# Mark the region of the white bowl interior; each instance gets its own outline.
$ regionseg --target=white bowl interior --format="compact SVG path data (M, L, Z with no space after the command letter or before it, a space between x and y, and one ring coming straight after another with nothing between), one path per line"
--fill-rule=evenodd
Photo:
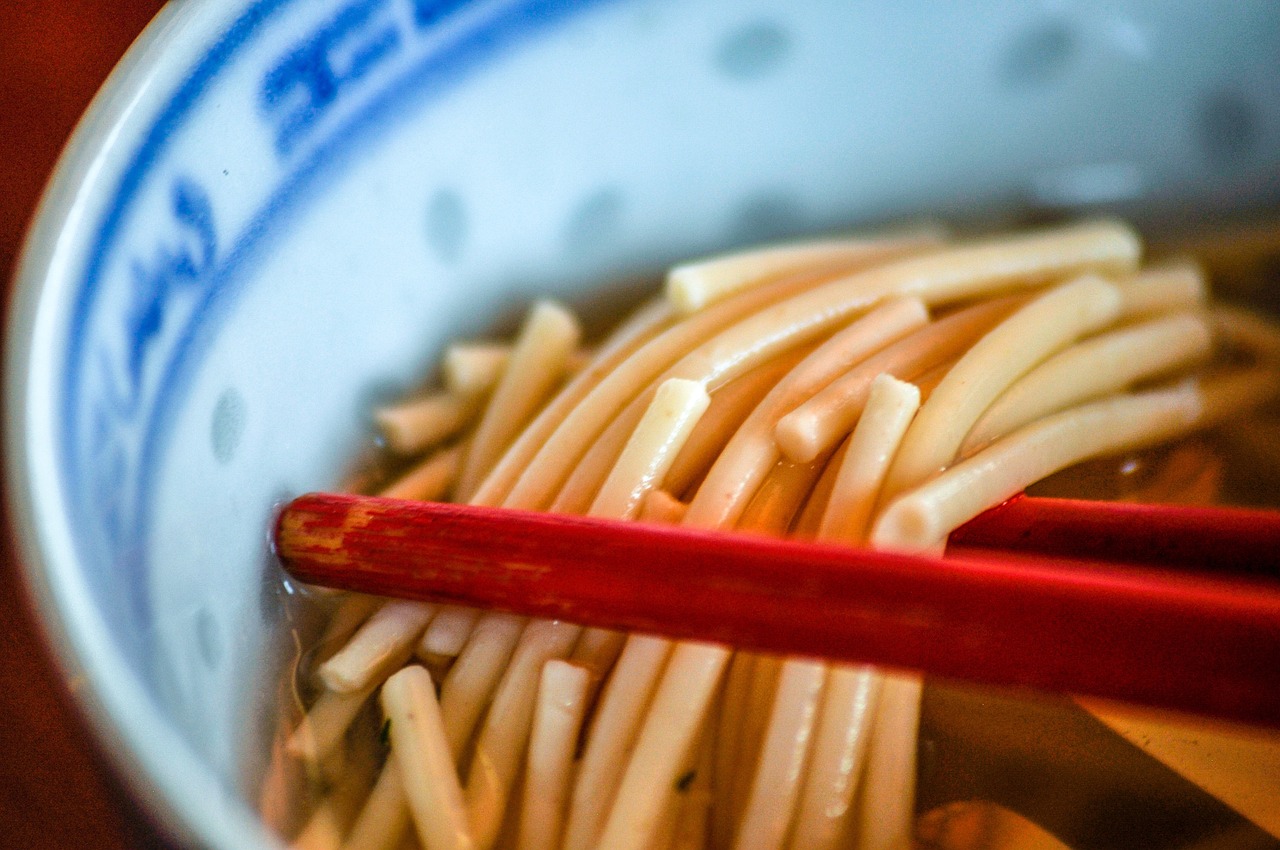
M1211 215L1275 203L1280 152L1280 7L1266 0L1228 4L967 4L721 3L711 1L445 2L374 0L197 1L167 11L135 50L79 134L27 252L10 354L10 471L33 581L69 664L87 676L86 702L131 773L176 823L218 848L257 839L247 807L261 752L282 592L266 544L271 510L286 496L335 484L367 441L369 404L419 384L447 340L486 331L540 295L574 299L599 282L629 281L674 259L732 244L933 213L993 216L1103 209L1174 219L1192 208Z

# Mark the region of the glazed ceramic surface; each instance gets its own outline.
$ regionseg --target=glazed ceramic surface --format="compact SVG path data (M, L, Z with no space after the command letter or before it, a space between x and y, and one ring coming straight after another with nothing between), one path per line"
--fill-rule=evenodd
M577 301L593 283L631 280L676 259L745 242L933 213L1017 217L1096 208L1167 218L1274 204L1280 144L1280 7L1269 0L1223 4L1124 2L861 3L682 0L193 0L171 4L130 53L82 126L48 195L23 263L7 361L9 484L31 582L81 701L133 784L184 837L218 849L271 843L254 817L255 778L261 767L283 590L265 541L273 507L290 495L335 484L368 439L369 404L416 385L448 339L489 330L541 294Z

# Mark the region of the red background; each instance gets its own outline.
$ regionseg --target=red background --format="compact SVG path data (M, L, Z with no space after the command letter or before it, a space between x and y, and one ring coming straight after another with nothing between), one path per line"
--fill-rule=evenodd
M173 848L115 777L75 709L37 629L12 554L11 545L0 554L0 736L0 848ZM163 3L159 0L0 0L0 281L4 286L6 315L11 278L24 231L61 148L88 103L123 52Z

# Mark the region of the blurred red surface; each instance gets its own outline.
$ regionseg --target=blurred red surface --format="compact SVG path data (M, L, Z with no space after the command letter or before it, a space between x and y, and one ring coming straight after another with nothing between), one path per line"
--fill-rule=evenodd
M61 674L43 642L21 585L11 543L6 537L0 567L0 689L0 848L168 848L172 846L116 777L73 705ZM10 280L26 227L63 144L114 64L163 3L159 0L4 0L0 5L0 281L5 286L6 324Z

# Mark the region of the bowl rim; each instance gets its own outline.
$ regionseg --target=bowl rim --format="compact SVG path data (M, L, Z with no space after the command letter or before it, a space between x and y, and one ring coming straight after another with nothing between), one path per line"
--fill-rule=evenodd
M278 10L305 5L295 0L191 0L164 6L117 64L75 129L47 185L25 239L13 283L4 354L4 470L12 547L43 637L80 712L113 767L137 801L167 832L185 842L227 850L249 846L283 847L283 841L260 820L255 806L203 759L170 722L140 674L133 672L77 566L82 562L66 507L70 490L57 449L58 419L57 359L67 305L72 303L86 245L95 245L96 228L119 189L115 182L133 168L134 146L176 111L180 116L199 99L199 90L237 54L247 35L272 26ZM601 4L601 0L515 0L507 5L472 2L479 9L507 8L512 15L487 15L500 27L504 17L530 25L510 30L531 32L559 21L565 12ZM553 14L539 20L523 13L540 4ZM494 49L500 42L481 35L474 42Z
M188 74L195 58L238 22L250 16L265 0L193 0L163 5L110 73L71 135L44 190L27 231L12 280L4 349L4 483L10 548L42 639L50 651L62 682L107 761L140 808L167 835L185 844L226 848L285 846L170 725L123 655L74 570L78 559L56 507L61 501L62 484L56 470L50 471L32 440L39 435L29 404L42 354L35 348L51 321L49 299L58 290L77 246L90 200L109 191L113 169L105 160L134 138L122 131L144 89L157 85L168 92ZM174 49L182 39L195 56Z

